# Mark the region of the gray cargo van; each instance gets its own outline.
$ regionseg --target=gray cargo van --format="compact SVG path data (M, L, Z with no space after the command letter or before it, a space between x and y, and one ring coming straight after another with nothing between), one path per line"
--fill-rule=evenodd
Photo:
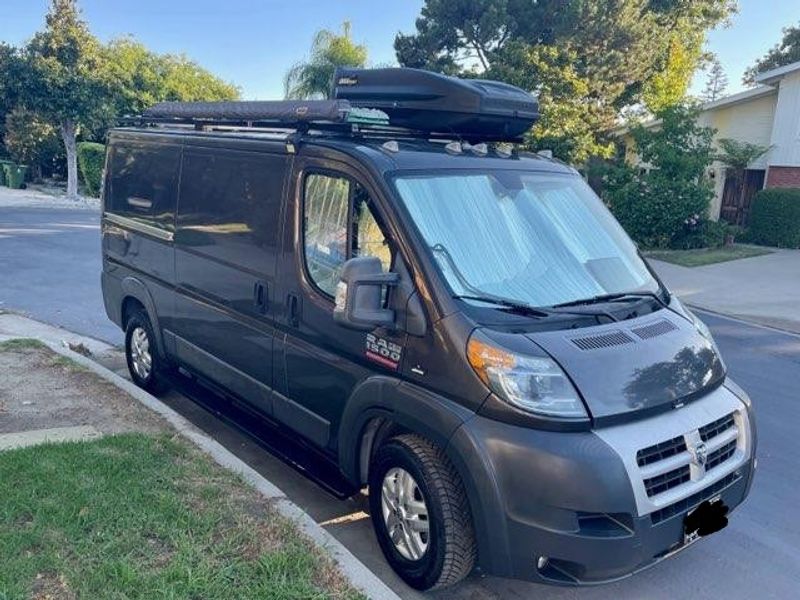
M498 82L460 80L411 69L339 70L332 101L161 104L110 134L103 194L103 292L108 316L123 329L130 375L139 386L158 394L178 372L214 389L252 418L289 431L319 455L356 490L368 487L373 527L388 562L410 585L423 590L454 584L472 571L564 585L594 584L622 578L654 564L726 525L728 512L746 499L755 466L756 435L750 398L729 377L709 330L667 290L602 203L573 168L514 148L539 115L536 100L521 90Z

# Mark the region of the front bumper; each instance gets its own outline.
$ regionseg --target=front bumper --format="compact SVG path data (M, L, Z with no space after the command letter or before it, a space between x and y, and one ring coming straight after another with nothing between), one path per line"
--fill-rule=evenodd
M520 428L479 417L472 419L453 436L451 444L456 452L480 452L483 470L472 463L468 486L478 485L478 491L470 490L472 506L484 502L474 513L481 569L488 574L565 585L590 585L618 580L652 565L684 548L683 524L686 513L703 501L718 497L731 509L741 504L749 491L754 467L755 429L748 407L725 386L681 409L622 426L582 433L557 433ZM732 411L736 416L736 425L741 431L739 446L729 458L698 477L692 466L692 479L669 490L648 496L635 450L670 438L678 431L689 439L704 425ZM485 481L475 474L490 468ZM497 499L482 502L493 489Z

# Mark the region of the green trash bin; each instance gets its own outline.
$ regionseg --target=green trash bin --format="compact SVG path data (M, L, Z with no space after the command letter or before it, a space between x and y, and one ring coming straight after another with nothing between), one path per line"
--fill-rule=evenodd
M0 159L0 185L4 186L8 184L6 182L5 169L5 164L14 165L13 161L8 160L4 159Z
M10 164L4 164L3 167L5 174L6 185L13 189L21 189L25 187L25 178L28 168L26 165L17 165L12 163Z

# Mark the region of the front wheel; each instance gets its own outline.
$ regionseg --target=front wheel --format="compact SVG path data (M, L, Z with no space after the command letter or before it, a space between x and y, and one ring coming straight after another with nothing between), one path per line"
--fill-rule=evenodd
M409 434L393 438L379 448L374 457L369 476L369 493L370 510L378 541L387 560L396 572L412 587L422 590L446 587L461 581L473 570L476 557L476 545L469 506L463 484L448 458L440 448L420 436Z

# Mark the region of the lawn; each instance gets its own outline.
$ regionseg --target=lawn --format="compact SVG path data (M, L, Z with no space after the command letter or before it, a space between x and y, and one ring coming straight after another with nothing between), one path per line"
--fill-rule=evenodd
M694 267L770 254L772 250L757 246L736 244L734 245L708 249L676 250L659 250L649 251L644 254L647 258L659 260L686 267Z
M0 600L63 598L120 599L125 598L216 599L247 598L292 599L359 598L326 555L301 536L292 523L276 513L263 497L185 442L173 436L134 433L107 437L93 442L41 446L0 453Z

